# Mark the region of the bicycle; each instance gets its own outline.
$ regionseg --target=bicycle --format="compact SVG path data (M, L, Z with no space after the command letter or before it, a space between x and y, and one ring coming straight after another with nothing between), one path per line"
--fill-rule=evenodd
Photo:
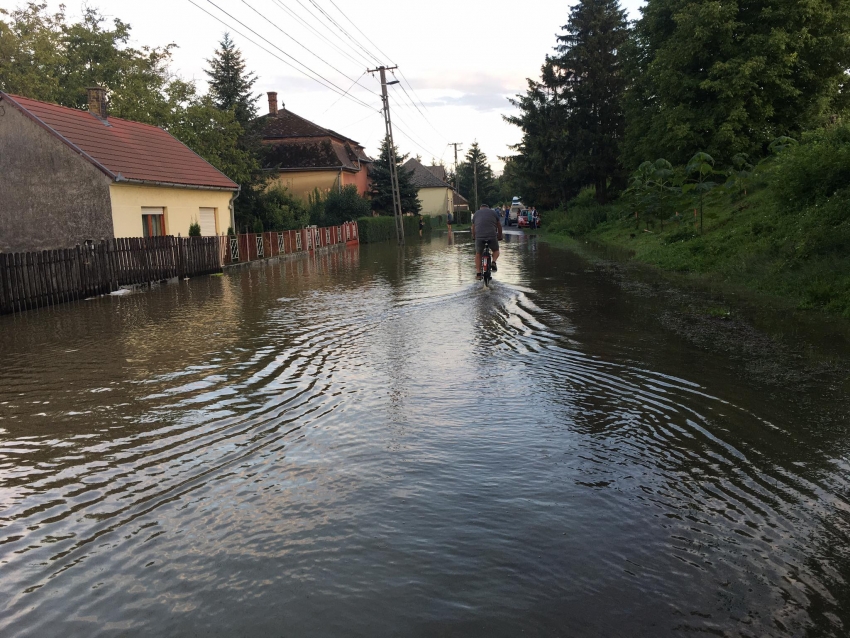
M489 245L489 240L484 240L484 246L481 257L481 270L485 287L488 287L492 277L492 272L491 268L492 262L492 254Z

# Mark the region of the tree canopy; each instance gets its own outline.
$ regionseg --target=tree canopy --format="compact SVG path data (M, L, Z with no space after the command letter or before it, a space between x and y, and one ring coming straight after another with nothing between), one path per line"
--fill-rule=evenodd
M591 186L599 203L622 189L625 176L645 162L662 158L683 167L696 152L708 153L721 166L731 166L737 156L764 157L772 140L785 135L798 139L803 133L841 120L847 110L847 71L850 67L850 0L746 0L646 0L639 20L629 25L617 0L582 0L572 8L562 34L557 36L554 53L545 59L538 79L529 79L526 92L512 100L518 112L504 119L522 129L523 136L511 160L510 178L528 200L547 207L570 201L583 187Z
M371 202L371 209L381 214L393 215L393 200L390 169L391 164L388 141L384 139L381 146L379 156L372 165L371 176L373 187L373 192ZM403 164L409 155L400 155L397 148L395 149L396 163L402 209L403 213L411 213L418 214L421 210L421 205L418 198L418 190L413 184L412 180L413 172L403 168Z
M500 189L486 155L480 148L476 140L470 147L465 156L463 161L459 163L457 168L459 192L469 201L475 211L482 202L491 205L495 205L500 197ZM476 168L478 189L476 198L475 187L476 177Z
M235 112L237 121L244 127L257 115L256 101L258 96L252 93L252 89L257 80L256 75L248 71L240 51L230 37L229 33L225 33L213 57L207 60L209 67L205 72L209 79L209 93L217 108L221 110L231 110Z

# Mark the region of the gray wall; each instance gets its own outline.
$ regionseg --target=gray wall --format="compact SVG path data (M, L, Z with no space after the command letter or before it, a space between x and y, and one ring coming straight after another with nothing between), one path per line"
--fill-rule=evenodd
M113 230L109 190L110 178L7 102L0 100L0 252L19 252L70 247L89 239L112 238Z

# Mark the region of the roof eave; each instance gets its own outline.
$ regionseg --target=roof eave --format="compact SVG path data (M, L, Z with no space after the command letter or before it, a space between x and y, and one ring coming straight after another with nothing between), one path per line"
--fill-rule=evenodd
M177 188L196 190L227 191L236 191L240 189L240 186L234 182L232 186L218 186L191 184L139 179L127 178L122 175L118 174L114 181L119 184L123 184Z

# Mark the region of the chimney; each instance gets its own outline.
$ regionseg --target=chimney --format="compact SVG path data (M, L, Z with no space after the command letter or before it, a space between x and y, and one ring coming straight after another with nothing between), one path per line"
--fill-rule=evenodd
M87 87L88 99L88 111L102 120L107 120L108 114L107 110L106 91L104 88L100 87Z
M268 96L269 112L270 115L277 115L278 109L277 92L268 92L267 95Z

